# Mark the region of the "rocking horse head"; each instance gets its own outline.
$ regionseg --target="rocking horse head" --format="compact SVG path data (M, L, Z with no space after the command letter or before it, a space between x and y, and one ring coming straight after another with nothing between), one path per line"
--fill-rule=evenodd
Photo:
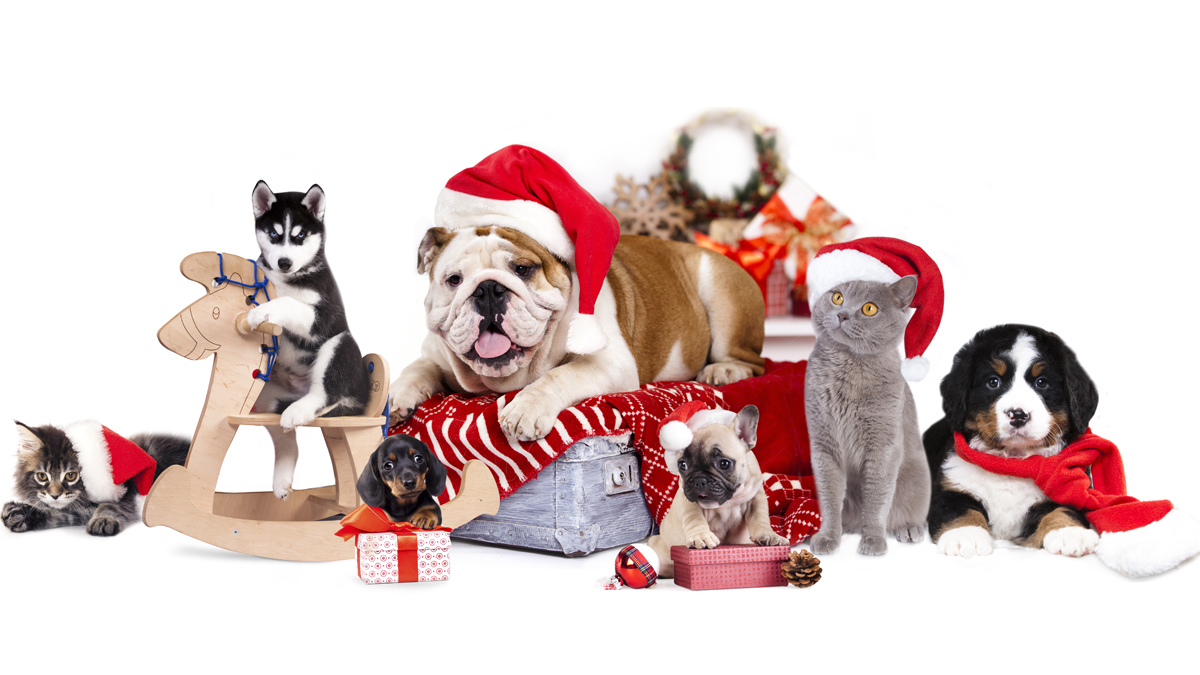
M236 255L205 252L190 255L183 260L180 267L183 275L205 287L206 295L185 308L159 330L158 339L164 347L189 359L196 360L203 359L223 348L228 349L238 347L254 354L256 361L264 341L264 334L247 330L243 316L254 304L257 293L257 302L265 302L268 295L273 296L275 292L252 261Z

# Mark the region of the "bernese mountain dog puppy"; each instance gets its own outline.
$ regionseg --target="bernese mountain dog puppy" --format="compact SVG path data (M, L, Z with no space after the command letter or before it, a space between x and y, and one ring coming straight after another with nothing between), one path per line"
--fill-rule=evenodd
M445 489L447 472L439 458L422 442L408 435L399 434L385 438L370 457L356 484L357 491L365 504L382 509L392 522L410 522L416 527L427 530L437 527L442 523L441 511L436 499Z
M1086 431L1099 401L1097 389L1072 352L1057 335L1034 326L1007 324L979 331L956 355L950 373L940 382L945 416L926 431L923 440L932 473L932 497L928 521L931 537L941 553L966 557L991 554L996 538L1058 554L1080 556L1092 552L1099 538L1080 511L1051 502L1032 480L995 474L960 458L954 450L954 432L961 432L971 449L999 456L1017 458L1055 455Z

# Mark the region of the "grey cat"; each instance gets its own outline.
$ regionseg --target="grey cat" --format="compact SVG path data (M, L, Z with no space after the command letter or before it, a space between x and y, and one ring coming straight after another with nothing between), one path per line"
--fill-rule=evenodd
M82 467L76 450L64 430L54 425L29 427L17 422L19 443L15 482L16 501L6 503L0 511L0 520L13 533L61 527L85 525L87 533L96 536L112 536L140 518L138 496L132 480L126 483L124 495L116 502L97 502L90 497L82 479ZM170 465L184 463L191 441L185 438L165 435L142 434L130 436L129 440L140 447L156 461L155 479Z
M905 543L921 541L930 501L930 472L921 444L914 398L901 373L901 359L898 348L907 324L906 311L918 288L917 276L906 276L893 283L851 280L812 299L812 315L817 341L806 368L805 402L811 446L811 454L823 526L810 542L814 554L830 553L838 549L843 532L862 532L859 554L880 555L887 551L886 531Z

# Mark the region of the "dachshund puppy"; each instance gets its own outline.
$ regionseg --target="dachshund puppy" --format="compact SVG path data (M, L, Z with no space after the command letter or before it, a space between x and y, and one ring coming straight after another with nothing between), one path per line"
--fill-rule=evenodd
M411 522L414 526L428 530L441 525L441 512L435 498L444 491L447 477L446 469L440 460L425 444L409 435L395 435L385 439L373 453L357 482L357 490L364 503L370 506L381 508L393 522Z

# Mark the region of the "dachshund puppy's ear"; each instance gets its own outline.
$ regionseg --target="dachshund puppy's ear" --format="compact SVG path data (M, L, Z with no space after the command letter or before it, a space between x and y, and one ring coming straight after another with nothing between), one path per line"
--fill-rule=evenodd
M414 443L418 445L424 452L428 461L428 468L425 478L426 490L431 496L436 498L444 492L447 478L447 471L444 465L438 456L434 453L423 443L414 439Z
M371 455L356 484L358 494L365 504L374 507L383 507L389 491L381 479L377 465L379 451L378 447Z

